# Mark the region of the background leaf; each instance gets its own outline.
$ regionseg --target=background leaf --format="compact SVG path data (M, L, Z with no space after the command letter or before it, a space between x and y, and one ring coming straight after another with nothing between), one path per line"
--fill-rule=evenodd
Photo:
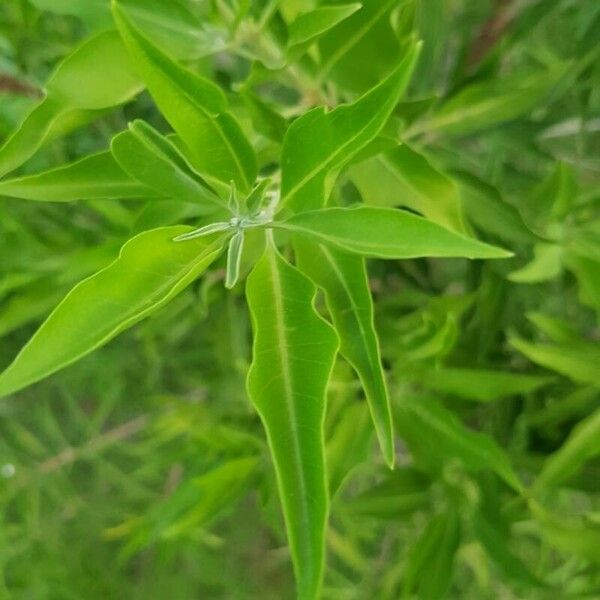
M30 200L49 202L66 202L84 199L130 199L152 198L160 196L155 191L132 178L120 168L110 152L100 152L73 163L44 172L28 176L0 181L0 194Z

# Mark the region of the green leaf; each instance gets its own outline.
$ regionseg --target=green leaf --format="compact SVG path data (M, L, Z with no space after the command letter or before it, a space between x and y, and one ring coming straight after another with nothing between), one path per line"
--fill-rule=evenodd
M167 303L202 273L221 252L223 242L221 238L196 240L184 243L173 243L173 238L192 229L184 225L153 230L138 235L124 245L118 258L110 265L77 285L56 308L7 369L0 376L0 397L13 393L71 364L104 344Z
M587 383L596 386L600 385L600 381L598 377L598 366L600 362L600 350L596 344L588 343L554 345L529 342L516 336L511 336L509 340L512 346L534 362L549 369L553 370L578 382Z
M404 575L403 586L403 597L407 597L412 591L418 591L418 600L440 600L445 597L452 580L454 558L460 542L460 523L457 515L453 510L449 512L435 516L428 524L424 532L410 552Z
M522 243L532 243L539 239L527 226L516 208L504 200L496 189L473 176L463 172L452 171L453 180L458 184L465 216L479 229L509 242Z
M32 4L41 10L45 10L53 12L57 14L75 16L81 19L91 27L102 28L107 28L112 25L112 21L110 11L110 5L108 0L29 0Z
M361 8L361 3L351 3L353 4L322 6L309 12L304 13L298 16L290 25L288 29L288 49L316 41L317 38Z
M234 287L238 281L240 272L240 268L244 244L244 232L241 230L236 232L230 240L229 243L227 255L227 260L225 284L226 289L230 289Z
M189 532L211 523L240 499L254 481L258 463L255 457L243 457L231 460L197 477L187 479L180 485L164 501L151 505L151 510L138 521L133 524L125 523L123 528L132 534L125 547L124 555L127 556L159 540L171 540L185 537ZM120 527L116 527L114 533L109 530L113 537Z
M341 489L346 479L351 473L354 468L362 462L368 460L370 453L373 432L368 409L364 402L357 403L355 402L347 407L338 419L332 435L327 441L326 452L326 461L330 493L332 497Z
M582 341L579 334L572 324L562 320L554 318L538 312L529 312L525 314L529 321L535 325L538 330L551 340L558 343L573 344L577 344Z
M600 565L600 526L592 520L567 518L563 515L558 516L547 510L535 500L529 500L529 507L534 517L540 526L542 536L553 546L561 550L570 557L577 556Z
M254 336L253 362L248 377L248 390L265 426L274 462L297 582L298 596L301 600L315 600L319 596L324 564L324 537L329 505L325 465L323 423L325 411L325 394L338 344L334 331L316 312L313 306L316 289L298 270L290 266L270 244L247 280L247 298L253 322Z
M320 287L325 291L327 305L340 340L340 352L356 371L359 376L364 389L381 449L386 461L391 468L394 463L394 446L392 418L385 376L382 367L378 340L374 325L373 303L369 289L364 259L336 251L323 245L297 240L295 248L299 268Z
M349 171L349 176L359 189L363 202L370 205L392 207L403 205L421 213L426 217L439 224L460 233L466 233L462 215L461 203L457 188L453 181L435 169L425 157L404 144L353 166Z
M581 469L584 463L600 454L600 410L597 410L589 416L578 423L560 449L547 458L538 477L533 486L533 490L538 492L549 487L557 485L567 480Z
M124 46L116 31L108 31L91 38L86 41L63 61L48 81L45 87L49 97L59 99L69 107L88 110L97 110L118 105L128 101L142 89L142 84L132 67Z
M178 0L119 0L119 5L123 7L131 19L154 43L163 48L177 58L192 60L219 50L221 40L210 31L210 26L189 8L189 2ZM106 2L110 9L110 0Z
M330 30L319 41L319 55L323 58L319 67L320 81L333 80L343 88L358 92L368 89L384 78L401 60L403 47L392 25L391 11L406 4L405 0L361 0L362 8Z
M242 89L240 93L249 113L255 131L278 144L282 144L288 125L287 120L272 106L264 101L257 95L248 89Z
M101 152L86 157L73 163L44 172L28 176L0 181L0 194L29 200L49 202L67 202L86 199L144 199L161 197L156 191L135 180L122 170L109 152Z
M419 122L410 129L407 135L411 136L425 131L438 130L451 135L467 135L515 119L541 103L561 80L567 71L566 64L559 63L546 72L522 75L515 75L502 79L475 83L462 89L434 111L430 118Z
M579 298L582 303L595 309L600 317L600 261L582 255L578 253L568 252L565 258L567 266L574 274L577 279L579 288Z
M360 206L351 208L330 208L299 213L282 222L273 222L272 226L294 232L345 251L377 258L397 259L423 257L505 258L512 256L510 252L448 230L433 222L405 211L385 208Z
M434 468L439 469L444 462L452 458L458 460L468 470L476 471L485 470L493 471L518 493L522 490L522 485L512 468L509 458L490 436L470 430L461 423L454 414L433 398L407 396L395 406L396 427L411 450Z
M398 67L381 83L352 104L342 105L328 112L321 106L304 114L290 125L284 139L281 162L282 173L281 194L281 206L296 211L315 209L323 205L338 171L379 133L409 83L420 49L420 44L414 44Z
M569 212L577 196L578 190L571 168L565 163L557 162L550 174L546 177L528 194L521 199L521 209L528 222L535 230L545 231L553 223L564 220L564 218Z
M520 269L510 272L508 278L512 281L520 283L537 283L550 280L559 276L562 270L562 265L563 249L560 245L552 244L536 244L534 247L534 256L532 260Z
M510 543L514 536L505 524L501 513L497 512L489 513L492 511L480 509L475 512L472 521L475 534L489 556L502 572L505 577L521 586L525 586L529 588L537 588L544 585L529 569L526 565L510 548Z
M0 177L17 168L25 162L47 142L97 117L100 110L116 106L133 98L144 87L131 69L126 51L117 33L110 30L88 39L65 59L57 68L46 85L47 96L29 113L15 133L0 147Z
M385 520L390 519L399 519L425 508L430 504L430 482L423 474L409 467L392 470L382 482L353 497L342 507L353 515L377 518Z
M177 149L169 140L143 121L131 123L128 130L116 135L111 142L111 151L121 168L132 177L162 196L185 202L205 203L214 207L224 206L224 202L218 197L216 193L191 170Z
M417 383L429 389L481 402L492 402L501 398L530 393L554 381L552 376L538 376L505 372L489 369L477 369L444 367L437 369L419 369L408 375Z
M116 22L136 68L144 79L149 90L160 110L186 145L187 154L194 168L205 178L213 177L222 182L229 183L232 179L242 191L249 191L257 175L257 161L253 150L236 119L229 113L226 98L218 86L183 67L158 48L133 25L121 9L118 2L113 2L113 10Z

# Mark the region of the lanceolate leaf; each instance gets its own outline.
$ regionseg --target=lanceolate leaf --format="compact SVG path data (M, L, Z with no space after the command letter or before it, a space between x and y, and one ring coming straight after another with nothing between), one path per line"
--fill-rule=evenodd
M398 36L392 25L391 11L407 2L403 0L362 0L360 9L325 34L319 41L319 52L322 59L319 68L319 75L322 80L332 79L340 83L343 88L358 91L364 90L381 80L400 60L402 46Z
M66 202L84 199L144 199L160 197L159 193L134 179L121 169L110 152L101 152L64 166L34 175L0 181L0 194L29 200L55 202Z
M600 565L600 546L597 542L600 538L600 527L597 522L585 519L566 518L564 514L558 515L551 512L534 500L529 500L529 507L533 515L540 526L542 536L547 540L549 544L561 550L570 557L576 556Z
M430 501L430 496L429 492L430 482L424 474L411 467L402 467L389 472L381 483L373 486L349 500L344 507L351 514L359 516L368 516L382 519L397 518L404 518L418 510L426 509Z
M341 5L323 6L309 12L301 14L293 21L289 27L288 48L305 44L315 40L321 35L361 8L359 3Z
M298 588L298 597L302 600L314 600L319 597L324 561L324 536L329 505L324 455L323 424L325 408L325 393L338 343L334 331L315 311L313 305L316 288L298 270L290 266L270 244L249 277L247 283L247 296L254 327L254 356L248 379L248 390L265 426L275 466Z
M430 522L409 555L403 582L404 595L408 595L412 591L417 591L419 600L440 600L444 598L452 580L452 566L455 554L458 548L460 539L460 522L456 513L452 511L434 517Z
M565 63L557 63L546 72L513 76L504 80L498 79L468 86L453 96L432 114L431 119L418 124L411 130L411 134L433 129L437 129L453 135L464 135L490 127L515 118L526 112L545 98L564 76L567 71Z
M546 460L540 474L534 484L534 490L538 491L551 486L559 484L575 474L583 465L587 461L600 454L600 409L579 423L569 436L563 446Z
M464 172L452 171L453 181L458 185L465 214L478 229L512 243L531 243L538 239L534 233L528 228L518 210L502 198L498 190L471 175Z
M0 396L7 395L42 379L88 354L167 303L206 269L222 250L223 240L215 237L181 243L174 242L173 238L190 230L184 226L175 226L145 232L127 242L116 260L106 268L77 285L56 308L7 369L0 376Z
M340 351L357 372L365 392L381 448L386 461L391 468L394 463L394 447L392 419L386 383L382 367L378 341L374 326L373 304L368 284L367 275L363 258L346 254L320 244L312 244L298 239L295 245L299 268L325 291L327 304L340 339Z
M512 281L520 283L537 283L554 279L559 276L562 270L563 252L563 248L557 244L543 244L542 243L534 245L534 256L532 260L520 269L510 272L508 278Z
M327 441L326 454L327 471L331 496L334 497L354 468L364 461L369 460L370 451L372 443L373 430L368 409L364 402L351 403L342 411L337 424L331 436Z
M579 382L586 383L596 386L600 386L600 381L598 377L598 366L600 362L600 350L596 344L582 342L562 345L533 343L514 336L509 339L512 346L536 363L559 373Z
M466 232L458 189L453 181L435 169L425 157L404 144L351 167L350 176L360 190L363 201L367 204L377 206L405 206L421 213L426 217L447 228L462 233Z
M47 96L37 105L25 119L18 130L10 137L0 149L0 176L14 170L30 158L43 144L57 136L67 132L99 115L99 111L122 103L134 97L143 87L137 76L131 70L125 49L117 33L109 30L87 40L61 63L46 85Z
M494 471L510 486L517 491L521 491L522 485L512 468L509 458L490 436L468 429L449 411L432 397L405 397L395 408L396 425L401 435L411 450L432 467L440 468L443 463L451 458L459 460L467 470L479 471L485 469Z
M223 203L214 191L194 174L176 148L167 138L142 121L137 121L129 125L129 130L122 132L113 138L111 145L112 153L124 171L162 196L185 202L205 203L214 207L223 206Z
M281 187L282 205L294 211L312 210L324 205L327 193L337 173L353 156L379 133L408 84L419 53L420 45L416 44L410 48L404 59L388 78L352 104L341 106L327 113L323 107L315 108L294 121L287 131L282 148L282 182Z
M530 588L540 587L544 584L531 572L526 564L516 555L511 551L510 544L512 538L510 528L504 523L501 513L486 514L490 511L484 507L473 514L473 528L476 536L489 556L508 578L523 586Z
M490 369L472 369L447 367L447 368L415 370L414 375L415 383L422 385L426 388L461 397L482 402L491 402L505 397L532 392L554 381L553 376L540 376L506 372Z
M185 536L191 529L205 526L217 518L239 500L254 480L258 462L255 457L248 456L234 459L224 463L198 477L187 479L162 501L154 504L148 514L135 523L125 523L126 527L133 529L132 534L125 547L123 555L128 556L161 539L175 539ZM113 537L119 531L118 527L112 530Z
M139 71L159 108L186 145L192 163L202 176L215 178L226 183L233 180L241 190L248 191L254 182L257 172L257 161L253 150L236 119L229 113L225 96L218 86L184 68L148 40L128 19L117 2L113 2L115 19L136 67Z
M354 208L330 208L300 213L282 222L275 222L273 226L289 230L346 251L372 257L394 259L411 258L428 256L433 257L502 258L511 256L510 252L448 230L433 222L405 211L382 208L361 206Z

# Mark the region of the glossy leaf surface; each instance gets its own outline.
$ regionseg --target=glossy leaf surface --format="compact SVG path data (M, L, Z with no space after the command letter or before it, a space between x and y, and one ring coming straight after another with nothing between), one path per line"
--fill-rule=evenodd
M246 292L254 329L253 361L248 377L248 391L265 427L276 470L279 490L297 582L298 598L305 600L318 598L324 563L324 537L329 504L325 466L323 423L325 411L325 393L338 343L332 328L315 311L313 304L316 290L313 284L296 269L287 263L273 247L269 246L248 278Z
M205 270L222 250L222 240L213 238L182 243L173 242L174 237L187 231L188 227L179 226L153 230L139 235L124 246L118 259L106 268L77 285L57 307L11 364L0 376L0 397L12 393L43 378L72 363L91 352L167 303Z
M125 49L117 33L109 30L87 40L70 54L57 68L48 81L46 87L47 96L27 115L21 125L0 149L0 176L17 168L38 151L43 144L99 116L97 111L118 105L134 97L144 86L131 68Z
M373 305L367 279L364 259L343 253L325 246L298 241L295 245L299 268L321 288L325 291L328 308L341 341L340 352L358 373L370 407L372 417L383 454L389 466L393 466L395 460L392 419L386 382L382 366L378 340L374 327Z
M49 202L66 202L84 199L144 199L160 197L159 193L128 175L117 163L110 152L102 152L84 158L74 163L33 175L0 181L0 194L30 200Z
M402 145L389 151L379 154L373 158L353 166L350 171L350 176L357 186L365 203L374 206L406 206L421 213L426 217L448 228L461 233L467 232L463 220L461 201L456 184L433 167L425 157L406 145Z
M284 139L281 159L282 177L281 190L282 205L294 211L303 211L317 208L323 205L334 178L341 167L374 138L382 128L408 84L418 56L420 45L413 45L400 65L383 82L352 104L340 106L329 112L322 107L311 110L291 124Z
M452 232L428 220L405 211L362 206L354 208L331 208L301 213L274 225L293 232L298 233L339 249L371 257L393 259L412 258L426 256L480 258L508 258L511 253L457 233Z
M131 124L128 131L123 132L114 137L111 143L111 151L121 168L136 180L154 190L157 194L184 202L193 202L219 206L223 206L222 201L209 186L194 174L176 148L170 141L144 122L140 121Z
M160 109L186 145L190 159L201 175L214 178L227 183L233 179L240 189L248 191L256 178L257 167L255 154L236 119L228 111L226 96L217 85L186 69L157 47L132 24L116 1L113 5L116 20L135 67L139 72Z

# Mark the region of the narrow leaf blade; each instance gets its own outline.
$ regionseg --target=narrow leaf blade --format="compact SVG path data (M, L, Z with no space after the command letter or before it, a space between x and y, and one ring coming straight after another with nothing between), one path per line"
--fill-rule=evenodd
M158 48L133 25L117 2L113 2L113 10L118 28L133 60L134 65L139 71L159 108L186 145L190 159L201 175L215 178L228 184L233 179L241 190L249 191L257 175L257 162L254 151L235 118L227 110L227 100L218 86L186 69Z
M405 211L382 208L361 206L354 208L330 208L300 213L274 225L310 237L330 246L349 252L372 257L394 259L426 257L505 258L511 256L510 252L448 230L433 222Z
M588 417L578 423L561 448L553 454L546 460L540 473L534 484L534 490L538 491L561 483L576 473L587 461L600 454L600 410L597 410Z
M353 103L338 107L328 113L321 107L312 110L297 119L287 130L282 149L282 205L293 211L310 210L324 205L330 176L336 175L340 168L379 133L409 83L419 53L420 45L415 43L400 64L384 81Z
M324 536L329 504L325 464L323 424L325 409L325 390L330 376L337 347L337 339L333 330L314 310L313 303L316 290L313 284L281 257L275 249L269 246L247 280L247 297L255 331L253 361L248 378L248 390L265 426L274 462L297 582L298 597L303 600L313 600L318 597L323 572L324 556Z
M0 376L0 397L10 394L52 374L88 354L167 303L205 270L222 250L222 238L204 238L182 243L173 242L173 238L192 229L185 226L175 226L148 231L133 238L123 246L120 255L112 264L77 285L56 308L7 369Z
M325 291L327 304L340 339L340 351L358 373L367 398L381 449L386 461L391 468L394 464L394 447L392 418L386 381L382 366L378 340L374 325L373 303L368 285L364 259L343 253L319 244L312 244L297 240L295 246L299 268L319 286Z
M213 190L198 178L187 166L168 139L142 121L137 121L130 125L130 129L116 135L111 142L111 151L121 168L133 178L144 184L162 196L185 202L205 203L216 207L223 204Z
M160 197L158 193L131 177L120 168L110 152L102 152L84 158L76 162L37 174L0 181L0 195L4 195L28 200L48 202L68 202L83 199L135 199Z
M302 45L314 41L321 35L354 13L362 7L359 3L341 5L323 6L306 13L301 14L293 21L289 27L288 47Z

